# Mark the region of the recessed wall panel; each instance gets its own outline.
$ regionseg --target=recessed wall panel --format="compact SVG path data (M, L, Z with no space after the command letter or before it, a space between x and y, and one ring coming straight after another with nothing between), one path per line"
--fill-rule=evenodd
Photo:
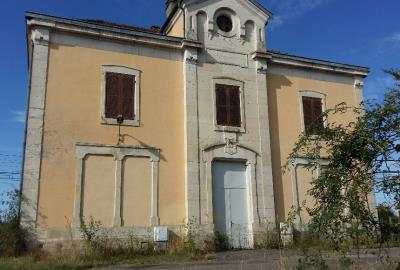
M150 221L151 217L151 162L149 158L132 157L125 159L124 164L122 185L123 189L122 194L122 223L124 227L146 227L151 225Z
M84 163L83 188L83 217L85 221L88 221L91 216L96 221L100 221L102 227L112 227L113 223L115 190L115 162L113 157L109 156L88 156Z

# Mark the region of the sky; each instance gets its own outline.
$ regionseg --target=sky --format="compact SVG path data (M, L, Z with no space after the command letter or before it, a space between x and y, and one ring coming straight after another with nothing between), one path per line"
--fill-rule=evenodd
M386 68L400 68L400 0L260 0L258 1L274 14L267 27L267 48L297 55L370 67L372 72L365 81L364 95L366 99L381 99L386 89L394 83L382 70ZM162 25L165 19L165 0L1 0L2 13L0 19L3 30L2 39L0 43L0 121L0 192L20 185L18 181L4 180L9 177L18 178L23 144L25 111L26 112L28 71L25 22L24 17L26 11L30 11L69 18L102 19L114 22L146 27L154 25ZM377 200L381 202L386 199L380 194Z

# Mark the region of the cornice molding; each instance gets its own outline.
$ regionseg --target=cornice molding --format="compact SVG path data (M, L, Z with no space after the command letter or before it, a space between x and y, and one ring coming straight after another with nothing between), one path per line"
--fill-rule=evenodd
M285 54L281 54L273 52L268 51L267 53L271 56L267 63L272 64L276 64L290 66L294 67L311 69L334 73L338 73L364 77L368 76L369 72L369 68L351 65L338 63L327 61L296 56Z
M66 32L97 37L98 38L112 39L121 41L134 42L151 45L152 46L164 47L176 49L182 49L186 46L191 46L193 42L188 43L182 38L175 37L158 34L146 33L137 31L121 29L105 26L101 26L94 24L73 20L32 13L27 13L26 20L27 27L33 29L37 27L43 28L54 31Z

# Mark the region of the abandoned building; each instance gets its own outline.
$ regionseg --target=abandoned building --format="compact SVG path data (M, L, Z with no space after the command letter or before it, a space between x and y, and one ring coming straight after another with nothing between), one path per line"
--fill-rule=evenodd
M268 22L271 18L271 12L254 0L167 0L165 25L148 29L98 20L77 20L33 13L26 13L27 43L29 58L29 89L22 190L21 223L36 232L38 238L45 242L67 239L71 232L78 238L81 223L90 217L101 222L101 226L122 233L144 234L163 228L176 233L190 220L208 233L217 230L228 235L233 246L253 246L256 233L276 228L285 221L291 208L307 200L311 179L320 172L311 172L303 167L308 161L301 157L291 161L289 170L282 174L282 169L299 135L304 131L315 132L329 121L347 123L356 117L351 113L333 116L331 120L319 118L322 112L342 102L356 107L363 99L363 79L370 73L368 68L292 55L268 49ZM297 224L307 224L309 217L304 213L296 217ZM375 198L371 193L370 204L375 206Z

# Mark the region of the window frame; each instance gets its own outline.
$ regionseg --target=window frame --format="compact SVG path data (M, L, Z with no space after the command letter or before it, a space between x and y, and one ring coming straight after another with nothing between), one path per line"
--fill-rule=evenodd
M118 125L117 120L113 118L107 118L106 115L106 73L114 73L130 75L135 77L134 98L134 110L135 120L125 120L121 126L129 126L140 127L140 93L141 75L141 71L133 68L123 66L113 65L103 65L101 72L102 79L101 80L101 113L100 115L102 124L111 125Z
M224 37L230 38L236 36L238 31L238 24L240 27L240 22L238 22L238 19L235 12L228 8L221 8L215 12L213 19L214 28L216 32L220 35ZM217 22L217 18L221 16L224 16L229 17L232 23L232 28L230 32L226 32L219 28L219 26Z
M320 92L307 90L303 90L299 91L300 113L301 121L301 128L302 132L306 132L305 125L304 116L303 97L316 98L321 99L322 111L323 114L326 110L326 94ZM325 115L323 118L323 126L327 128L327 119ZM318 136L318 134L310 134L310 136Z
M244 133L246 132L245 111L244 86L244 82L235 79L223 77L221 78L214 78L212 81L213 87L212 85L213 107L213 116L214 130L217 131L227 132ZM241 126L230 126L218 125L217 118L217 113L216 92L218 84L226 85L230 85L239 87L240 108Z
M221 14L216 17L216 23L218 28L225 33L229 33L232 32L234 26L233 25L233 21L231 16L228 16L224 14ZM226 30L222 28L228 26L224 24L229 24L229 30ZM222 19L226 20L227 21L222 21Z

